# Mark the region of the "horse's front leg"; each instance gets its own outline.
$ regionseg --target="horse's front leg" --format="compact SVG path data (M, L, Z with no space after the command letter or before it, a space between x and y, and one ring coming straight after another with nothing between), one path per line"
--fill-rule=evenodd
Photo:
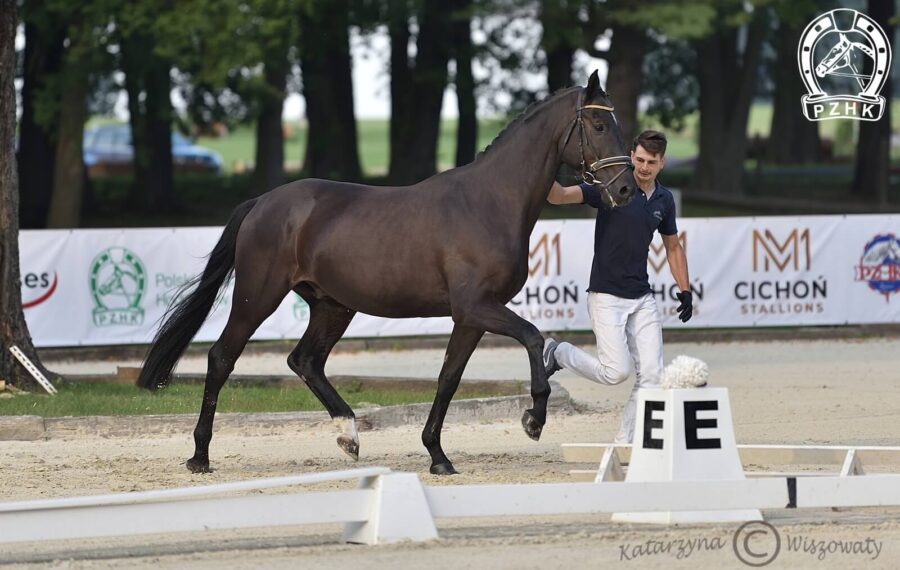
M422 441L431 456L432 462L430 469L431 474L445 475L454 474L457 472L441 447L441 433L444 420L450 403L458 387L463 372L470 357L484 333L483 330L469 328L464 326L455 325L446 351L444 362L439 376L437 393L429 416L422 434Z
M454 323L488 331L497 334L514 338L526 348L529 357L531 372L531 394L533 401L533 408L525 411L522 420L523 427L527 435L536 441L539 440L547 415L547 405L551 390L547 373L544 367L542 355L544 340L537 328L505 306L494 300L482 300L477 302L463 303L453 306Z

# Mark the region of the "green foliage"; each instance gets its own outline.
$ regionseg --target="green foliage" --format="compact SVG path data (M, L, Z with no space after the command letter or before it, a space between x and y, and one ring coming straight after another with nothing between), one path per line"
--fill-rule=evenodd
M638 9L630 2L615 11L612 16L614 21L624 25L651 30L672 39L694 39L706 36L711 32L715 16L715 8L712 0L655 0L642 9Z

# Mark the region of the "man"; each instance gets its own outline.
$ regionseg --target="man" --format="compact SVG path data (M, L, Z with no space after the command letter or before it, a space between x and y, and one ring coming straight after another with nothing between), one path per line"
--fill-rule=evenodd
M597 343L597 358L567 342L559 343L551 338L545 341L544 362L549 374L564 367L587 379L606 385L617 385L628 379L633 368L637 379L624 411L616 443L631 443L634 433L637 389L658 385L663 367L661 320L649 283L647 271L648 254L654 231L659 231L665 246L669 267L681 292L677 294L679 318L685 323L692 317L692 295L690 290L686 257L677 235L674 200L671 192L659 184L656 179L665 162L666 139L663 133L648 130L641 133L633 142L631 156L634 167L634 178L641 190L628 205L611 209L602 202L600 190L589 184L564 187L555 181L548 196L548 202L555 204L585 203L597 208L594 243L594 253L588 296L589 311Z

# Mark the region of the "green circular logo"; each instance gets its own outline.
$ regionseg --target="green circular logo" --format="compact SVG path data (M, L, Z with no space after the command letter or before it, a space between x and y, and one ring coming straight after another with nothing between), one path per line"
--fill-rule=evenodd
M146 273L143 263L137 255L123 247L112 247L103 251L95 257L91 265L89 286L94 303L93 318L95 326L126 325L138 326L143 323L144 311L141 305L146 285Z

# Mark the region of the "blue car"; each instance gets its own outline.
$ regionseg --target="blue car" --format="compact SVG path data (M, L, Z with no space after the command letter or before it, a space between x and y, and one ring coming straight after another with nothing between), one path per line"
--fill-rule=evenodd
M123 175L131 174L134 153L129 125L107 125L86 130L84 134L83 153L85 166L90 177L98 177L116 174ZM222 170L222 160L219 154L207 148L194 145L190 140L179 133L172 132L172 149L174 166L177 173L190 172L200 172L218 175Z

